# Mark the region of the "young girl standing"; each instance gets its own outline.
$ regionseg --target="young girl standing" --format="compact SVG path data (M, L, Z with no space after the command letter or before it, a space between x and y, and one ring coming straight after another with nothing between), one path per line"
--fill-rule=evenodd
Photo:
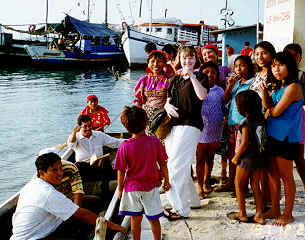
M304 104L303 102L302 117L302 139L300 143L299 144L299 158L295 159L296 167L298 173L302 180L304 189L305 191L305 163L304 154L305 134L305 113ZM300 45L296 43L293 43L286 45L283 51L286 52L290 53L295 59L297 66L301 62L302 58L302 49ZM298 79L303 89L303 96L305 92L305 74L302 70L298 70Z
M277 81L271 97L268 94L268 85L264 84L263 97L263 104L266 109L267 123L268 147L268 151L270 156L269 163L271 190L271 194L272 208L265 215L266 218L276 218L273 225L284 226L295 220L292 215L294 203L296 188L293 175L293 160L298 159L299 147L299 143L302 138L302 113L303 95L302 88L298 82L298 71L296 63L292 55L285 52L279 52L274 57L271 68L273 74ZM285 200L285 207L282 216L280 210L280 179L282 179L284 184Z
M215 153L219 143L222 133L223 126L224 120L224 114L222 110L222 100L224 93L223 89L215 84L219 77L219 71L218 67L215 63L211 62L207 62L201 66L199 71L207 75L208 77L209 86L210 90L202 104L202 110L201 110L204 127L201 133L199 141L196 152L196 169L198 184L198 192L201 199L203 199L205 194L210 192L213 190L209 184L209 179L211 178L211 174L213 166Z
M170 187L166 162L167 156L164 148L158 138L145 135L145 129L147 125L147 116L144 110L135 106L131 107L126 106L121 115L121 121L125 128L132 134L132 138L124 141L120 146L117 153L114 169L118 170L118 180L119 198L121 201L119 211L119 215L127 215L131 216L131 228L134 240L139 240L141 235L141 223L144 213L150 223L153 234L155 240L161 240L161 228L159 219L163 214L163 208L161 204L158 186L161 184L161 171L164 178L164 189L167 191Z
M238 148L231 162L238 166L236 167L235 188L240 212L232 212L228 214L228 218L238 219L243 222L248 222L249 220L246 213L245 200L245 195L249 180L251 177L251 187L254 195L256 206L256 213L253 219L256 222L260 224L266 224L262 214L262 193L261 193L259 181L263 173L263 169L266 163L266 152L260 148L261 144L260 140L265 140L258 137L265 137L265 120L261 110L262 106L261 100L258 94L252 90L248 90L239 93L235 96L237 108L240 114L245 117L239 124L238 135L241 136L237 141ZM258 134L259 131L262 134Z
M200 207L200 199L196 190L191 174L191 165L196 153L196 148L203 125L201 114L202 101L206 98L208 86L207 76L194 69L199 68L199 62L195 48L191 46L184 46L179 49L177 57L177 71L175 77L171 80L168 92L168 98L164 108L169 116L173 119L173 126L170 133L165 139L165 145L168 156L168 166L171 189L167 194L170 203L173 207L171 211L165 211L165 215L171 220L175 220L188 217L191 207Z
M229 160L229 176L228 181L225 185L221 185L213 190L218 192L225 191L234 191L234 182L236 166L232 164L231 160L234 156L235 152L235 145L237 132L240 122L244 118L238 111L235 99L235 97L238 93L243 91L248 90L253 80L254 72L254 67L250 57L246 55L241 55L236 58L234 62L234 73L228 80L227 87L224 94L223 101L226 104L231 101L230 106L228 119L229 133L228 153L227 154Z

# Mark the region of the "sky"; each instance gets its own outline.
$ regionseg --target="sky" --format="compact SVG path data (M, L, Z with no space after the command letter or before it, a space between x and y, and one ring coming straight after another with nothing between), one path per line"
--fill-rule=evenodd
M219 25L221 21L220 9L224 8L226 0L153 0L153 11L152 9L153 18L163 17L167 8L167 17L175 17L179 19L184 23L198 23L202 20L209 25ZM0 9L0 24L29 24L44 23L46 16L46 4L47 0L1 0ZM71 15L82 20L87 20L87 6L88 0L48 0L49 9L48 22L60 22L64 17L64 12ZM263 22L263 16L264 0L228 0L228 7L234 11L232 17L236 25L242 26L255 24L257 20L257 1L259 1L260 9L260 21ZM137 19L139 10L140 0L108 0L108 23L121 23L123 18L129 23ZM91 0L90 4L91 8L90 13L91 16L90 21L100 23L105 21L105 0ZM150 16L149 7L149 0L142 0L142 16L147 18Z

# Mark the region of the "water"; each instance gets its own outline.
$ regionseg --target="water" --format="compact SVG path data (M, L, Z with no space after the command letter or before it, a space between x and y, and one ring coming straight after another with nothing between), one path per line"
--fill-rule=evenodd
M50 147L65 142L76 123L76 117L86 105L86 96L93 93L99 97L99 103L109 110L109 116L113 123L106 131L114 132L125 131L118 117L124 105L131 104L133 99L132 91L139 76L143 75L143 69L137 70L121 69L122 75L122 79L116 81L112 76L112 74L105 69L89 70L81 70L77 69L67 70L42 70L38 68L21 68L3 67L0 70L0 100L1 112L0 129L1 133L0 148L0 204L16 192L32 177L35 172L35 165L34 167L35 156L41 148Z

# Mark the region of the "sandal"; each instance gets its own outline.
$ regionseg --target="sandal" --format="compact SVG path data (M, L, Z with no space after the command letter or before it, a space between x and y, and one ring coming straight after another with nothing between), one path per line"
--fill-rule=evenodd
M163 213L166 218L170 221L180 220L182 219L186 219L187 217L182 216L176 213L177 212L172 212L172 211L168 209L164 209Z

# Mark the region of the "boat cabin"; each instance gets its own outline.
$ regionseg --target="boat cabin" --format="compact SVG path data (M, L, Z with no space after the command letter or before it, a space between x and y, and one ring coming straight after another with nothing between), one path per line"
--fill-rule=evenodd
M205 42L210 41L216 41L217 36L213 35L210 35L210 32L217 29L217 26L213 26L205 25L203 21L198 24L185 24L181 22L181 20L174 18L163 18L159 19L153 19L151 26L151 32L150 29L150 24L147 20L134 26L139 32L150 35L169 40L175 42L179 42L180 44L193 45L197 46L198 45L204 45Z

